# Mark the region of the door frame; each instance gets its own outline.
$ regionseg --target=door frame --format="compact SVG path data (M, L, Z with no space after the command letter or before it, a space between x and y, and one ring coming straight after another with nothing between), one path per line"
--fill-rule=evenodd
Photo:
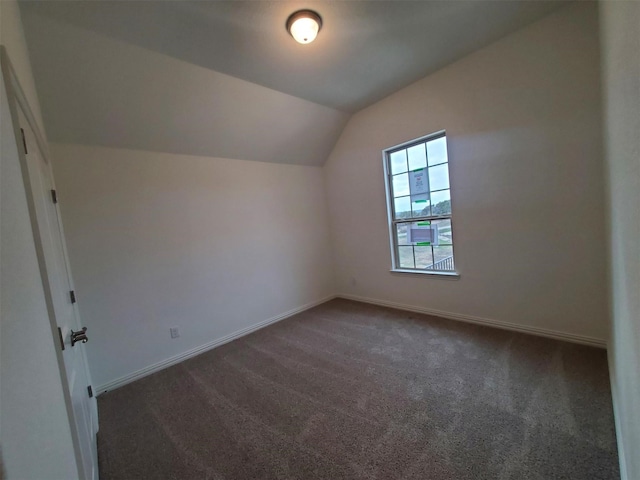
M25 152L22 147L23 141L18 114L18 107L22 110L27 122L34 133L38 146L50 167L50 154L47 142L41 132L21 86L4 45L0 45L0 65L5 86L13 131L18 151L19 160L25 191L30 220L35 246L51 331L65 404L73 445L78 477L82 479L88 479L91 472L85 472L81 451L79 435L77 430L68 380L59 338L57 321L45 259L41 234L39 229L34 200L34 193L32 189ZM67 271L71 272L67 251L63 241L63 255ZM97 412L91 411L91 422L97 421ZM87 373L90 381L90 373L87 365ZM98 431L97 423L93 430ZM97 474L97 465L93 466ZM58 223L62 233L62 225ZM96 442L96 438L92 438L92 442Z

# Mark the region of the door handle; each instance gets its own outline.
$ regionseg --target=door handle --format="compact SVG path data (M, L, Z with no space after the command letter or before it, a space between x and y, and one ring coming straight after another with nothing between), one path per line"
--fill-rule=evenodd
M83 327L82 330L74 332L75 331L71 330L71 347L73 347L76 343L80 342L82 343L86 343L88 342L88 338L86 334L87 328L88 327Z

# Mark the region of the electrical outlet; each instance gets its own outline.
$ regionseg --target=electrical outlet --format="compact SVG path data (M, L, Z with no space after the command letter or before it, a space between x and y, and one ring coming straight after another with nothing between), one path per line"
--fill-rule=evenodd
M180 335L178 327L172 327L171 326L170 331L171 338L176 338L180 337Z

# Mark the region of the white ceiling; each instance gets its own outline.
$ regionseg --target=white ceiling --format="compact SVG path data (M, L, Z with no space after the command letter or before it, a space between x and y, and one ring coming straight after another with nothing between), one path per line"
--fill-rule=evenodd
M359 110L471 52L538 19L565 3L558 1L293 1L30 1L20 3L26 35L49 137L54 141L93 144L255 160L322 165L350 114ZM323 17L324 25L315 43L306 45L296 44L283 27L289 14L299 8L313 8ZM114 125L114 114L123 124ZM256 135L263 145L255 147Z

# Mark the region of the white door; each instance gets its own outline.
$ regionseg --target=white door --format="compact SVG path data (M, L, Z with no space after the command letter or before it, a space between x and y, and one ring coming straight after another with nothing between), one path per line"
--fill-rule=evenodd
M93 480L98 478L96 436L98 425L96 400L89 392L90 378L85 351L86 345L81 341L72 345L71 334L81 330L80 318L76 302L72 293L74 289L69 266L65 242L57 204L52 193L54 189L52 170L46 152L42 151L33 131L18 103L18 120L23 133L26 163L28 172L27 189L33 203L36 218L32 220L36 242L40 245L39 254L44 285L50 296L49 314L54 317L59 331L58 347L62 352L70 402L70 414L73 418L71 426L81 478ZM90 338L91 332L86 331L86 337Z

